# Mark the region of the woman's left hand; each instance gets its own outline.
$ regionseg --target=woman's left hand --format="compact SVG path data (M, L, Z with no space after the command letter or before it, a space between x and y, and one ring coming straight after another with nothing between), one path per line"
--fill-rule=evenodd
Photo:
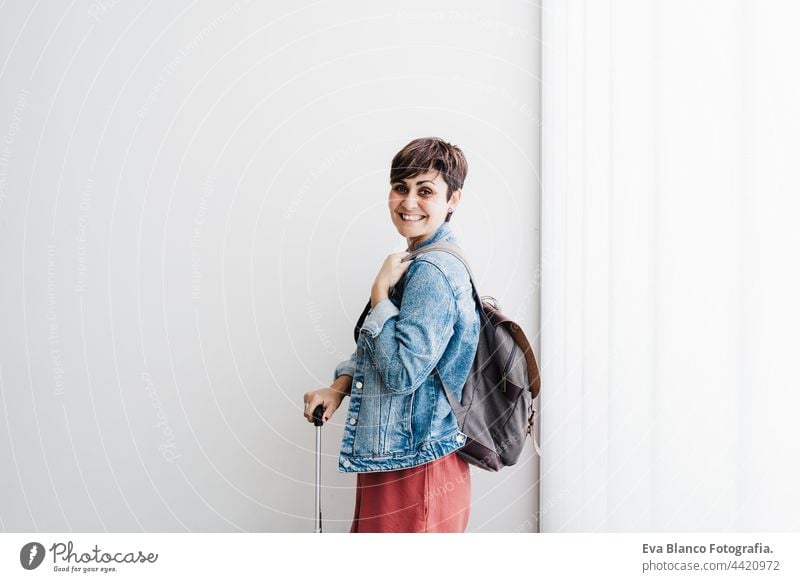
M412 261L401 262L401 259L409 254L405 251L390 254L385 260L373 283L373 290L388 293L389 288L397 283L409 267Z

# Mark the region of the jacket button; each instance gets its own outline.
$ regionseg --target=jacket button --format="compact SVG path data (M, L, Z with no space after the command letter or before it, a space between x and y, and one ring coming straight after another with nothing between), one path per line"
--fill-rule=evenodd
M350 461L348 460L344 460L343 465L345 468L349 468L351 465Z
M355 425L356 423L356 419L352 417L351 417L349 422L351 425Z
M361 389L363 387L363 383L361 381L357 381L355 384L355 386L357 389Z
M464 441L464 436L460 434L456 437L456 441L460 443Z

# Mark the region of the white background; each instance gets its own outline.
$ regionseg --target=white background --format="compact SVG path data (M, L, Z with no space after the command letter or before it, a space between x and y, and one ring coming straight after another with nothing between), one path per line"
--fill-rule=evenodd
M335 364L353 351L352 329L385 254L406 248L390 221L386 205L391 157L412 138L437 135L463 148L470 165L462 202L451 224L471 260L482 293L496 295L507 313L523 324L538 351L539 100L539 8L531 2L508 2L499 7L480 2L363 2L39 2L7 1L0 10L0 482L0 530L92 532L313 531L314 429L301 417L302 393L329 384ZM499 474L473 473L473 507L468 531L536 531L537 467L529 442L521 463ZM341 410L324 430L324 518L327 531L348 531L353 509L355 476L336 473Z
M800 351L800 276L798 268L800 193L800 80L795 73L800 37L795 33L800 7L791 0L729 2L725 0L623 0L607 1L557 0L543 3L543 63L542 346L543 393L542 530L556 532L751 532L800 530L800 425L797 421L800 395L796 356Z

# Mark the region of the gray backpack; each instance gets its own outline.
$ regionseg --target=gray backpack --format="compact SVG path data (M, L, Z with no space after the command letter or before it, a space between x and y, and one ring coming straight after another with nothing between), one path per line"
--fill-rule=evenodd
M540 392L539 370L530 344L520 326L503 315L493 297L479 297L472 273L458 246L445 242L426 245L404 257L403 261L410 260L422 253L437 250L448 252L459 259L465 266L469 274L480 319L480 330L477 350L459 402L450 388L446 386L437 368L434 370L456 415L459 428L467 437L466 445L457 450L457 454L468 463L489 471L497 471L503 467L515 464L521 454L527 435L531 434L537 451L533 422L535 413L532 402ZM356 336L370 306L369 301L356 327Z

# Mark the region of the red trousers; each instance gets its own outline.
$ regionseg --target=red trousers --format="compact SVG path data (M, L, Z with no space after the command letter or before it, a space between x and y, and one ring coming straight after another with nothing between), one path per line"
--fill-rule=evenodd
M384 472L358 473L354 516L350 533L411 532L464 532L469 518L471 486L469 465L454 452L443 457L416 467Z

